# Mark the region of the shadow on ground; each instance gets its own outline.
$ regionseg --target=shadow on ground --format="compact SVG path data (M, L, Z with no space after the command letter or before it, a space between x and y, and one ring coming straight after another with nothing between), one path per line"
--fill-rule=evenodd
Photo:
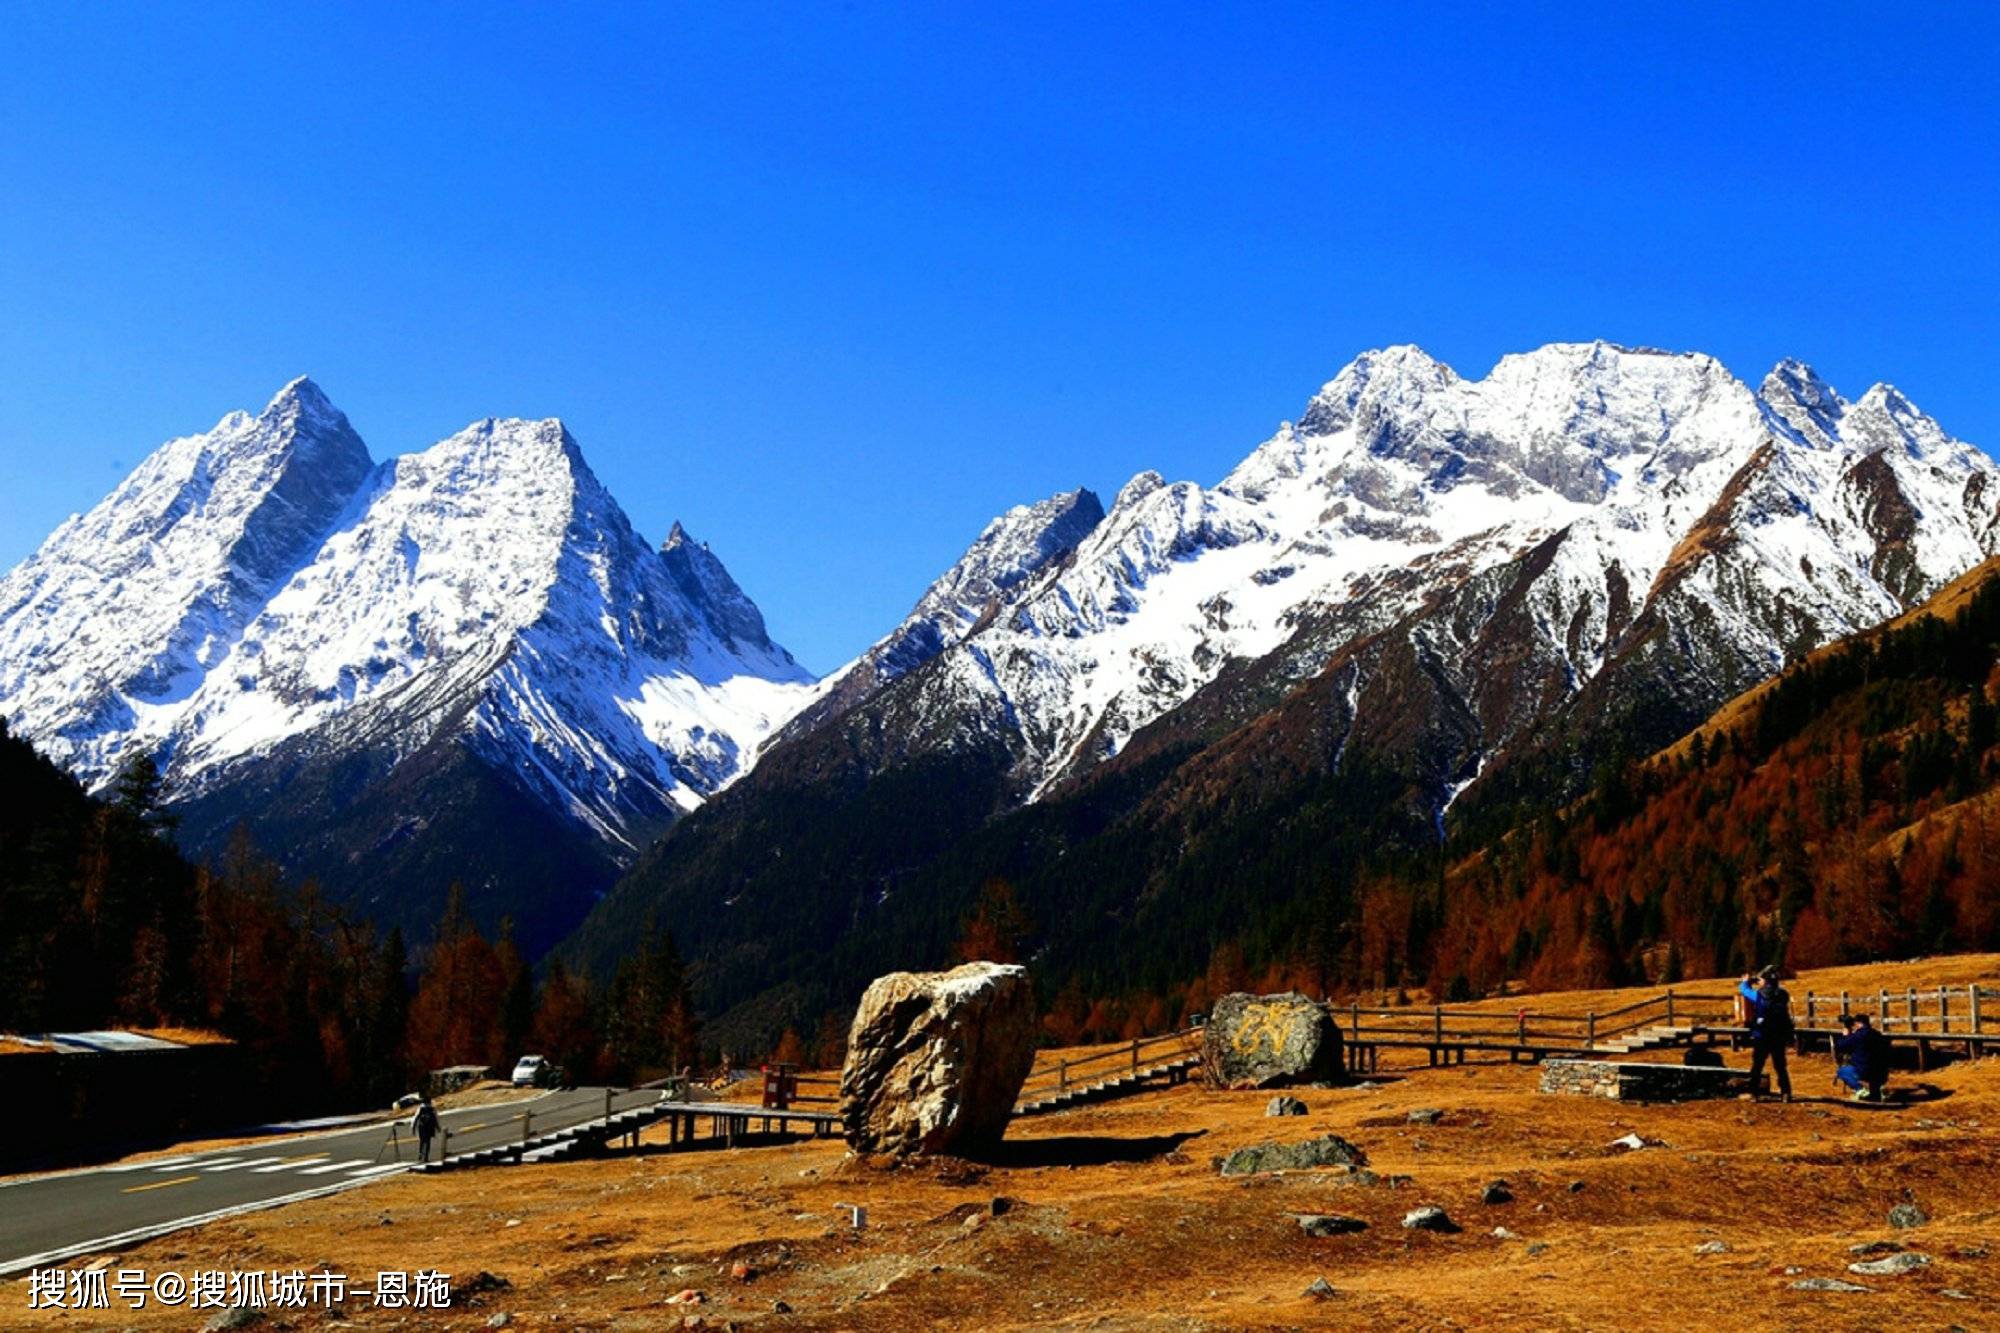
M984 1164L996 1167L1025 1169L1043 1167L1087 1166L1150 1161L1177 1151L1186 1143L1203 1135L1207 1131L1189 1131L1156 1136L1124 1137L1097 1135L1078 1135L1050 1138L1007 1140L984 1158Z

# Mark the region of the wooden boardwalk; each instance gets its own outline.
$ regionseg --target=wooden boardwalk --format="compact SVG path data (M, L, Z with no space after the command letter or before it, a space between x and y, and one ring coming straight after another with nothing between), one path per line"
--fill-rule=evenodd
M666 1148L671 1151L706 1146L734 1147L757 1146L804 1137L824 1137L839 1130L839 1118L835 1113L791 1107L776 1109L758 1105L678 1099L663 1095L659 1100L623 1110L606 1109L604 1116L535 1132L531 1111L518 1117L522 1125L519 1141L453 1154L447 1134L439 1160L415 1168L419 1171L435 1172L472 1166L545 1162L585 1153L606 1151L618 1140L636 1150L641 1132L664 1121L668 1132Z

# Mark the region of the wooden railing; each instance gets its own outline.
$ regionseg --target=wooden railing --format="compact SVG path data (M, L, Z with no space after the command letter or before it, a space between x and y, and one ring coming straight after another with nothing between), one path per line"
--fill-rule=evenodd
M1727 1032L1737 1027L1736 990L1671 988L1610 1009L1572 1013L1537 1011L1524 1006L1514 1012L1446 1006L1367 1007L1355 1002L1327 1005L1347 1042L1432 1048L1469 1047L1536 1052L1587 1051L1618 1038L1656 1028L1671 1028L1685 1034L1701 1029ZM1807 991L1793 996L1793 1020L1802 1033L1830 1031L1842 1013L1867 1012L1880 1030L1893 1038L1974 1038L1967 1047L2000 1043L2000 987L1975 985L1860 993ZM1203 1029L1198 1026L1106 1045L1094 1051L1045 1056L1034 1065L1017 1100L1026 1104L1199 1054Z
M1026 1103L1129 1073L1134 1075L1185 1056L1199 1054L1201 1027L1194 1026L1151 1037L1139 1037L1081 1056L1070 1054L1042 1058L1032 1069L1017 1100Z
M1570 1013L1537 1012L1524 1006L1511 1017L1495 1011L1434 1006L1427 1008L1368 1008L1356 1002L1331 1006L1347 1040L1443 1045L1468 1043L1501 1044L1523 1048L1570 1046L1582 1049L1650 1028L1735 1027L1736 992L1670 989L1612 1009ZM1826 994L1810 990L1793 997L1793 1020L1800 1029L1832 1029L1842 1013L1868 1013L1879 1030L1891 1035L2000 1036L2000 988L1969 986Z
M1958 1036L2000 1034L2000 988L1974 984L1969 986L1853 992L1843 991L1828 995L1805 992L1803 1009L1795 1005L1794 1018L1801 1026L1815 1028L1832 1026L1842 1013L1866 1013L1878 1030L1891 1034Z

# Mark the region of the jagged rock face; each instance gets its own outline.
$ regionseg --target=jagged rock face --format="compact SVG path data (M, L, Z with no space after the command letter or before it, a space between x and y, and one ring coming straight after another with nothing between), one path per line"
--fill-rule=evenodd
M894 973L880 978L865 992L851 1028L841 1079L841 1112L849 1144L861 1152L903 1154L975 1154L989 1150L1000 1141L1033 1061L1037 1033L1032 991L1025 967L973 962L943 973Z
M1325 1006L1295 992L1261 996L1238 992L1222 996L1214 1005L1203 1034L1205 1063L1212 1085L1233 1088L1259 1088L1336 1080L1342 1075L1341 1036Z
M662 552L641 540L559 421L486 420L424 451L374 465L349 424L309 381L300 380L255 417L235 413L210 434L164 445L96 510L67 524L6 581L0 600L0 713L89 783L102 783L134 749L158 756L192 850L211 850L241 821L296 872L320 875L336 899L358 895L391 921L404 894L380 857L405 858L454 807L506 818L590 870L553 932L566 928L621 864L675 818L742 772L754 747L807 697L812 678L766 635L761 617L712 554L678 530ZM506 885L507 867L481 863L477 828L463 828L464 874L447 854L421 856L426 903L455 877L466 881L479 916L534 912L532 885Z

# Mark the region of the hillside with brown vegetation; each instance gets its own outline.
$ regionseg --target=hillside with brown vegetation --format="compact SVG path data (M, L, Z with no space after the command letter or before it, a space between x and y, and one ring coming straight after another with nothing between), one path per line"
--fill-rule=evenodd
M1990 562L1940 594L1928 610L1824 650L1724 710L1711 723L1652 760L1608 767L1585 802L1544 816L1458 866L1444 885L1442 920L1464 924L1436 932L1424 972L1447 987L1480 994L1516 977L1539 989L1730 974L1772 958L1800 967L2000 945L2000 827L1994 800L2000 765L1995 648L2000 642L2000 567Z

